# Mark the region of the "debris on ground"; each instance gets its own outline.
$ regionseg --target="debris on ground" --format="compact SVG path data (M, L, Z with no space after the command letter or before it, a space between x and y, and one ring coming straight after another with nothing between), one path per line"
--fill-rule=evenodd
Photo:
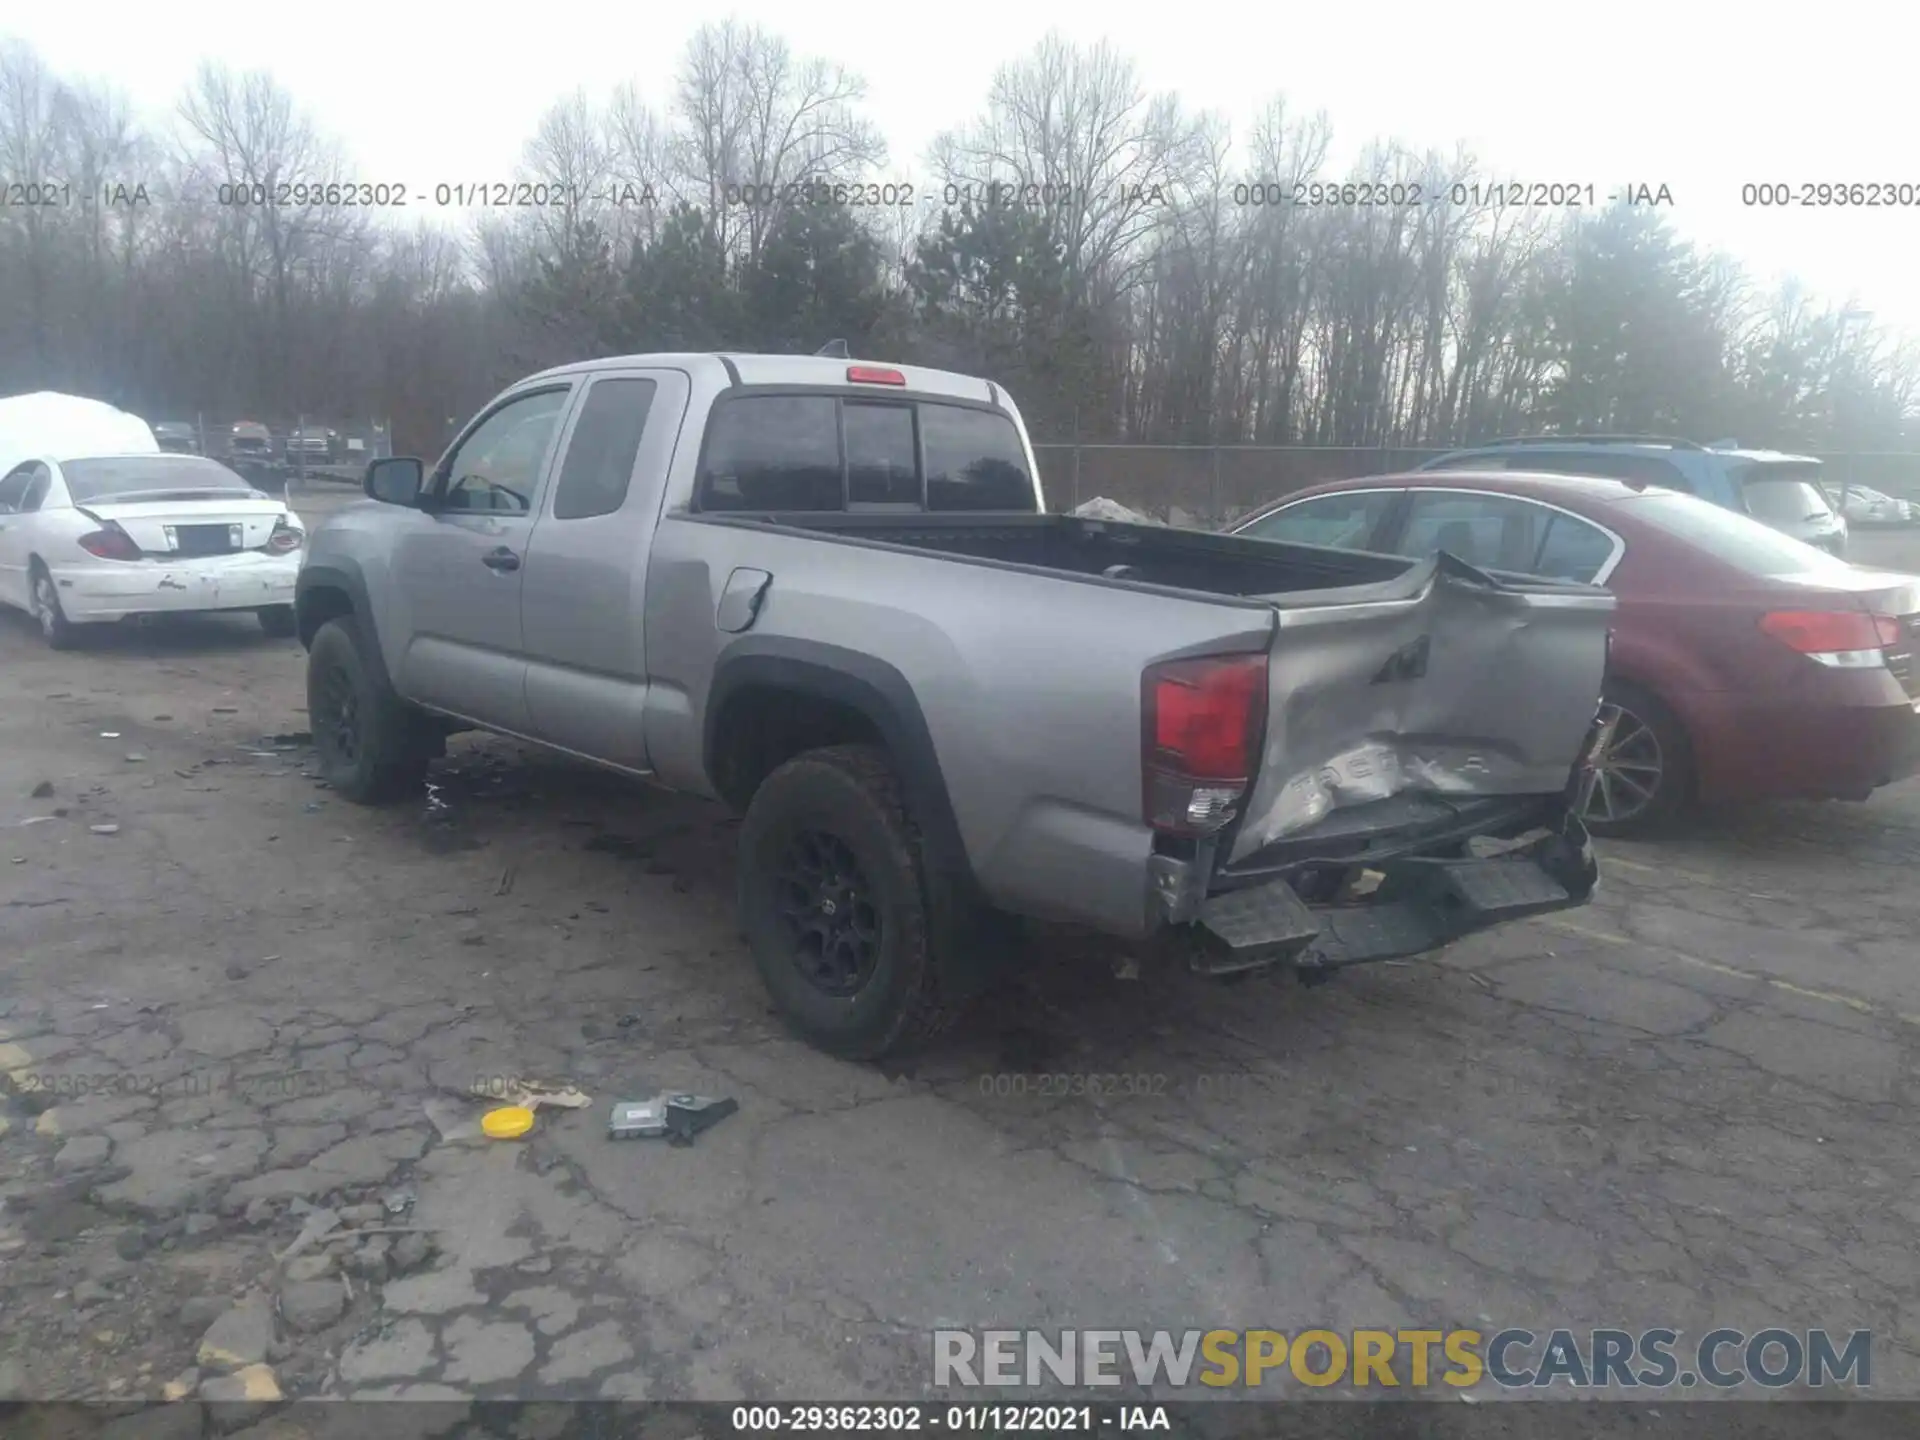
M658 1096L650 1100L633 1102L615 1102L609 1120L609 1138L616 1140L659 1136L666 1133L665 1096Z
M51 797L55 792L55 787L51 781L41 781L34 786L30 792L31 798L41 799Z
M121 827L113 822L88 826L91 833L102 835L110 835L117 834Z
M655 1138L663 1136L676 1146L690 1146L698 1135L738 1110L738 1101L729 1097L703 1097L688 1093L668 1093L643 1101L616 1102L609 1117L609 1139Z
M338 1212L330 1209L321 1209L308 1215L299 1234L288 1248L280 1254L279 1258L283 1263L293 1258L339 1227L341 1222Z
M491 1139L512 1139L522 1137L533 1129L534 1115L531 1109L520 1106L504 1106L487 1112L481 1119L481 1130Z
M514 1080L507 1085L498 1097L511 1105L533 1110L543 1105L571 1109L583 1108L592 1102L586 1093L571 1085L550 1085L523 1080Z

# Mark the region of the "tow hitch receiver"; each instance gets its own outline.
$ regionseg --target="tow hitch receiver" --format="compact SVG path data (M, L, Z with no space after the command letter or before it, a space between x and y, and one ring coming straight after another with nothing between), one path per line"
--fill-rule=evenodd
M1582 904L1591 892L1596 874L1590 847L1567 834L1542 833L1524 851L1491 858L1434 859L1408 858L1379 864L1381 879L1361 903L1308 906L1284 878L1209 898L1201 907L1195 942L1188 947L1188 967L1200 974L1221 975L1292 961L1306 980L1351 964L1409 956L1434 950L1474 930Z

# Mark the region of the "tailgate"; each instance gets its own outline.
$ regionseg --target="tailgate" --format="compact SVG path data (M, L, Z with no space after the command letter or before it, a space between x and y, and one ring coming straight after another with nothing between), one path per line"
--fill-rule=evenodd
M1463 797L1555 793L1565 789L1597 711L1615 599L1598 586L1496 579L1442 552L1393 580L1374 585L1273 597L1279 616L1269 666L1268 719L1259 768L1229 860L1238 860L1347 806L1373 802L1406 790Z

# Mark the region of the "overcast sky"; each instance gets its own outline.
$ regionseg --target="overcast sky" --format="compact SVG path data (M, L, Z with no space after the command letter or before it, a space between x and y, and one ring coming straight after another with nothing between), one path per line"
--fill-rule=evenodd
M699 22L729 14L779 30L799 53L833 57L866 77L869 106L893 148L889 179L925 181L924 148L935 132L978 113L994 67L1031 49L1050 28L1087 43L1105 36L1138 60L1146 83L1242 122L1272 96L1331 115L1339 163L1375 136L1450 150L1463 140L1496 172L1526 180L1671 187L1674 220L1688 235L1731 251L1762 281L1795 272L1824 298L1873 311L1877 322L1920 334L1920 203L1899 210L1750 209L1740 203L1743 182L1876 181L1920 189L1911 49L1898 39L1894 6L1832 0L1781 25L1745 8L1622 0L1572 11L1498 0L1227 7L1144 6L1123 0L973 0L960 6L804 5L745 0L728 10L648 5L455 7L342 0L316 7L181 0L171 6L96 6L17 0L0 30L29 41L61 75L108 78L153 112L169 110L203 56L271 70L348 150L362 181L401 181L413 187L508 178L544 108L577 85L598 96L626 78L663 102L685 40Z

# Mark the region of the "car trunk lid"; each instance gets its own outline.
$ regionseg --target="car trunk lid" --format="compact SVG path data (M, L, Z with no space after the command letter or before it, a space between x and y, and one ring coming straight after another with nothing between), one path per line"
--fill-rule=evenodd
M1498 579L1441 552L1392 580L1319 592L1294 592L1272 598L1279 619L1270 656L1266 728L1258 769L1227 859L1235 862L1342 809L1414 790L1444 797L1559 793L1565 789L1591 732L1603 679L1614 598L1598 586Z
M92 501L80 508L101 523L112 521L125 531L146 555L187 558L236 553L265 546L276 525L288 512L280 501L237 493L230 498L201 492L183 492L177 496L121 501Z

